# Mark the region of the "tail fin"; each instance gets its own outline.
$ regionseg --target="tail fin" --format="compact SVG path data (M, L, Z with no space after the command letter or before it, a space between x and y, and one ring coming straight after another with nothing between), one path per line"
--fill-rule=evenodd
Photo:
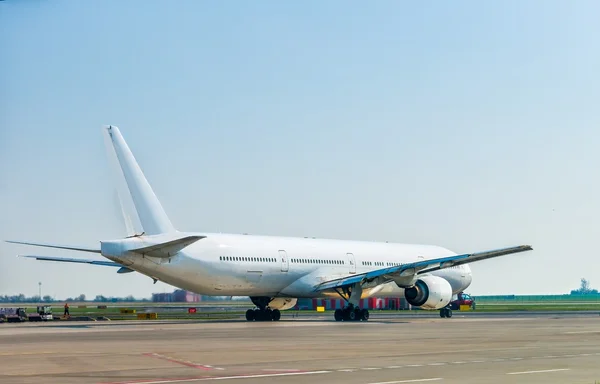
M118 162L120 172L119 173L125 180L128 196L120 196L122 200L124 197L130 198L135 208L136 213L144 233L148 235L154 235L163 233L176 232L176 231L167 215L144 175L118 128L114 126L103 127L108 151L115 155ZM128 232L134 231L125 212L123 211Z

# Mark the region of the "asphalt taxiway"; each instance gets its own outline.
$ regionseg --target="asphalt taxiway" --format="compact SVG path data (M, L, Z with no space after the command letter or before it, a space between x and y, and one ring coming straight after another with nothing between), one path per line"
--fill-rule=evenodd
M388 384L437 382L442 383L570 383L593 384L600 379L600 316L596 313L551 314L545 313L515 316L508 314L465 316L457 312L451 320L432 316L373 316L367 323L337 323L328 317L283 317L280 322L210 321L158 321L27 324L0 324L0 383L144 383L148 384L197 383L210 381L254 383L301 383Z

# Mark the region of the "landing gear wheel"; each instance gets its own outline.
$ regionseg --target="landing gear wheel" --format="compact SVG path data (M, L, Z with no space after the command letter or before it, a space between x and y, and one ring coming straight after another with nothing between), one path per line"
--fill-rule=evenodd
M255 320L255 311L251 309L248 309L246 312L246 319L247 321L251 321Z
M358 318L357 313L356 311L351 309L351 310L348 311L348 320L353 321L354 321Z
M266 310L259 310L261 309L257 310L257 317L256 315L257 320L262 321L271 321L270 312Z
M367 309L363 309L361 315L361 319L364 321L368 321L369 317L369 311Z
M445 318L451 318L452 316L452 310L449 308L442 308L440 311L440 317Z
M334 313L335 322L336 321L342 321L344 317L343 311L340 309L336 309Z
M279 310L278 309L274 309L271 314L271 317L273 321L279 321L281 316L281 314Z
M267 308L263 311L264 315L264 321L272 321L273 317L273 311L269 308Z

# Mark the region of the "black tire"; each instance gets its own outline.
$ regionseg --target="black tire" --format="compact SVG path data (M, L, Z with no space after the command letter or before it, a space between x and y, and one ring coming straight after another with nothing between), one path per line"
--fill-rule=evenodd
M255 311L251 309L248 309L246 313L246 319L247 321L251 321L255 320Z
M263 311L264 321L272 321L273 319L273 311L269 308L267 308Z
M273 321L279 321L281 317L281 313L278 309L274 309L271 314L271 317Z
M350 310L348 313L348 320L353 321L355 321L357 319L357 315L355 311L354 310Z
M452 311L451 309L447 309L446 316L447 318L451 318L452 316Z
M344 317L343 311L340 309L336 309L334 313L334 317L335 321L342 321Z
M446 316L446 308L442 308L440 311L440 316L441 318L445 318Z
M361 319L364 321L368 321L370 316L369 311L367 309L363 309L361 315Z

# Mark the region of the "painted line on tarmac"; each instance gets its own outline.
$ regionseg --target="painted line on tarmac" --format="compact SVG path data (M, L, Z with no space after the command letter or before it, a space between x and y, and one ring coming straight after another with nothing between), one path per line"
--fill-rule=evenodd
M427 379L414 379L410 380L392 381L384 382L368 383L371 384L391 384L410 383L427 382L443 380L443 378L429 378Z
M570 354L560 355L556 356L552 355L544 356L522 357L517 357L495 358L487 360L469 360L449 362L437 362L417 364L398 365L379 367L370 367L337 369L336 372L355 372L359 370L365 371L374 370L387 369L416 368L428 366L443 366L451 364L461 365L459 364L493 363L541 359L584 357L596 355L600 356L600 353L584 353L576 355Z
M381 367L348 368L333 370L309 371L287 371L279 373L272 373L245 375L227 376L221 376L185 378L156 379L120 382L111 382L103 384L163 384L207 381L222 380L245 379L307 375L324 374L334 372L342 372L349 373L361 370L363 371L385 369L395 369L417 367L424 367L424 364L411 364L409 365L394 365ZM515 361L533 359L542 359L551 358L550 356L525 357L513 357L485 360L470 360L450 362L440 362L428 363L427 366L434 366L448 364L462 364L485 363ZM429 379L422 379L403 381L398 381L374 383L369 384L395 384L416 382L435 381L443 380L443 378L431 378ZM533 371L515 372L507 373L507 375L529 374L564 371L570 369L552 369L554 370ZM596 353L585 353L574 355L572 354L555 357L583 357L596 355L600 356L600 352ZM270 372L277 371L277 369L268 370L266 369L262 371ZM212 366L202 366L206 368Z
M121 382L103 383L106 384L161 384L180 383L223 380L246 379L280 377L287 376L310 375L325 374L333 371L305 371L303 372L291 372L283 373L265 374L245 375L223 376L189 378L175 379L161 379L150 381L149 380L143 381L131 381Z
M515 372L507 373L507 375L514 375L529 374L544 373L553 372L566 371L570 371L570 369L569 368L565 368L563 369L557 369L545 370L529 371Z
M303 370L295 369L262 369L262 371L267 372L300 372Z
M194 368L205 370L223 370L223 368L215 367L208 365L199 364L184 360L177 359L172 357L159 354L155 353L145 353L144 356L151 357L163 360L182 365L189 367Z

